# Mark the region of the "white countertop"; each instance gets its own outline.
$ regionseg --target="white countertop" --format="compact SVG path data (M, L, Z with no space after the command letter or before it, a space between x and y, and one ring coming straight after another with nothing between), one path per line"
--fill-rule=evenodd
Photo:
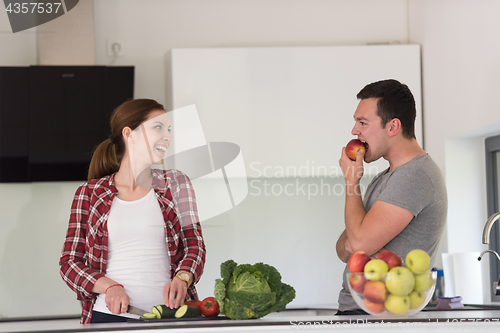
M105 331L116 332L171 332L181 332L185 333L198 332L236 332L247 331L270 332L295 330L317 332L318 329L339 329L362 330L366 333L366 328L370 328L374 332L384 332L406 328L411 328L413 332L428 332L439 328L467 328L498 332L500 325L500 310L485 310L423 311L409 317L386 317L380 318L368 315L362 316L335 316L333 310L306 310L296 311L292 310L268 315L264 318L253 320L206 320L202 321L150 322L146 323L136 322L104 324L80 325L78 319L40 320L29 320L0 322L0 332L18 333L23 332L101 332Z

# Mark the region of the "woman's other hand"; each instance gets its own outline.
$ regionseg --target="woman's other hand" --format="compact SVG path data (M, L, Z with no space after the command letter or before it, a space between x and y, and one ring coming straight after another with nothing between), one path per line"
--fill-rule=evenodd
M187 292L187 286L186 282L182 281L178 277L174 277L172 282L166 283L164 287L163 296L165 305L173 309L177 308L184 304Z
M114 314L118 314L127 312L128 307L130 303L129 302L129 298L124 288L120 285L116 285L109 288L106 293L105 300L106 305L110 311L110 312Z

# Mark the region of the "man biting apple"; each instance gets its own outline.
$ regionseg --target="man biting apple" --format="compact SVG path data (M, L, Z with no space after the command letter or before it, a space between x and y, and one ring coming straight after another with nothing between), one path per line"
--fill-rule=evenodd
M355 124L351 132L362 142L364 148L358 143L354 146L343 147L339 163L345 179L345 229L338 239L336 247L337 255L343 262L347 262L351 254L360 250L374 258L387 249L403 258L413 249L421 249L428 253L434 261L447 216L447 195L444 178L439 168L432 159L417 143L414 130L416 114L414 97L407 86L395 80L383 80L366 85L356 96L360 101L354 113ZM363 198L359 189L364 170L363 161L369 163L377 160L382 157L389 162L389 167L375 176L369 185ZM347 267L344 272L343 287L339 295L339 314L363 314L350 294L346 277ZM349 157L354 149L358 147L354 160Z

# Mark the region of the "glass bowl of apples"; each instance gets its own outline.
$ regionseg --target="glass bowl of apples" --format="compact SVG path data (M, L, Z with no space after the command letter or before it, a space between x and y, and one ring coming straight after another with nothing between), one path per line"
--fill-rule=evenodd
M405 259L406 267L404 267L401 258L391 251L383 251L377 259L372 259L362 251L358 251L352 254L348 262L348 270L347 276L350 293L358 306L369 314L380 317L387 317L410 316L422 310L430 301L434 292L437 276L437 272L429 270L430 258L425 251L417 249L409 252Z

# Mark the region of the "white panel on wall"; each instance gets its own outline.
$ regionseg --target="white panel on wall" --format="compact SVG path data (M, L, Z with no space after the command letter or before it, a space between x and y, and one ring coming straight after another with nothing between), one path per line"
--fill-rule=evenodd
M357 102L356 95L366 84L383 79L394 78L406 83L414 93L417 104L417 120L416 133L418 140L422 137L420 57L420 47L416 45L387 45L383 46L348 46L338 47L264 48L173 49L172 56L173 107L178 108L191 104L196 104L207 141L227 141L236 143L241 147L249 175L257 177L265 171L278 175L284 167L292 170L308 166L308 174L318 171L320 175L341 174L337 163L341 149L352 137L350 132L354 124L353 115ZM373 175L387 166L383 160L370 165L367 172Z
M219 277L220 264L230 258L240 263L266 262L278 268L285 282L295 287L298 296L288 307L336 307L344 265L336 256L335 243L344 228L344 183L338 163L342 147L352 138L353 114L358 102L355 96L366 84L393 77L408 85L414 94L417 104L416 134L419 141L422 137L420 51L419 45L385 45L378 46L185 49L173 49L172 54L172 87L173 105L175 109L192 104L196 105L207 142L222 141L239 145L247 171L248 195L241 204L218 216L202 221L203 231L207 247L207 261L204 274L197 287L201 298L213 294L214 280ZM365 165L365 177L362 182L364 188L373 176L388 165L384 160ZM204 182L202 190L210 192L211 182Z

